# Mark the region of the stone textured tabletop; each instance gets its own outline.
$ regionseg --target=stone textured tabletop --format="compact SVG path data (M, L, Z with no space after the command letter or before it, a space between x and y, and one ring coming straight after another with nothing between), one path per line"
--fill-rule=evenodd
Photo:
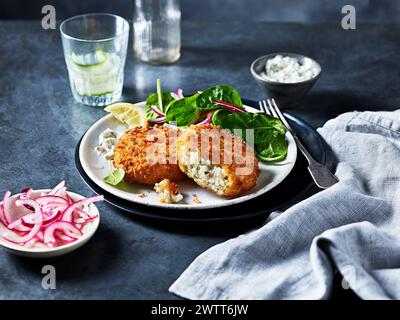
M140 101L150 92L154 90L156 77L161 79L165 89L183 88L187 93L220 83L232 84L245 98L256 99L263 98L263 94L250 75L249 66L252 60L263 54L279 51L298 52L314 57L322 66L322 75L313 90L295 113L307 120L315 127L322 125L327 119L349 110L395 110L400 101L398 82L400 66L400 27L396 25L358 25L356 31L345 31L337 24L312 25L268 23L187 23L183 22L182 58L172 66L151 66L135 61L130 44L126 64L123 100ZM51 186L64 179L68 181L70 190L89 196L93 193L80 178L74 164L74 149L82 134L98 119L104 115L104 110L80 105L74 102L70 90L58 31L41 29L40 21L21 22L13 21L0 21L0 194L10 189L14 194L26 186L39 188ZM246 231L252 227L243 223L239 226L197 227L158 224L133 218L105 203L100 203L102 218L99 230L91 241L79 250L66 256L48 260L29 260L0 251L0 299L61 298L157 299L176 298L167 291L169 286L198 254L212 246ZM43 290L41 269L44 264L55 265L57 273L57 290Z

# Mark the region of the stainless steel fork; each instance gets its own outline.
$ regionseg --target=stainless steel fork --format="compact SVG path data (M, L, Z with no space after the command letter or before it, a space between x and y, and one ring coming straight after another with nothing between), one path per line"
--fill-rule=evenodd
M265 100L259 101L260 109L269 115L280 119L285 126L287 130L291 133L298 147L308 161L308 169L314 182L320 188L325 189L335 184L339 181L337 177L329 171L327 167L320 163L315 160L309 153L303 145L298 138L296 134L289 124L276 104L274 99L268 99L268 105Z

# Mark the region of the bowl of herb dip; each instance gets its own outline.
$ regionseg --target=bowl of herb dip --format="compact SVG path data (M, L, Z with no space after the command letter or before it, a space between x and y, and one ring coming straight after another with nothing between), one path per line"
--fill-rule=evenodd
M310 90L313 86L319 77L321 72L321 66L312 58L300 54L292 53L273 53L258 58L251 63L250 71L255 79L265 92L268 98L274 98L277 102L279 107L286 108L290 108L295 107Z

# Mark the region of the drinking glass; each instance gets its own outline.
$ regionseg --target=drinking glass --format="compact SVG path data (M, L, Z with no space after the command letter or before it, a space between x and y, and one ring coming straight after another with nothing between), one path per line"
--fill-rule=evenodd
M97 14L88 14L76 16L63 21L60 27L65 59L68 71L71 89L74 97L78 102L88 105L97 106L103 106L112 103L119 99L122 93L125 61L129 36L129 23L124 19L116 15L99 13Z
M181 39L180 30L180 21L181 17L180 4L179 0L134 0L133 33L133 49L136 56L142 61L154 64L165 64L172 63L178 60L180 56Z

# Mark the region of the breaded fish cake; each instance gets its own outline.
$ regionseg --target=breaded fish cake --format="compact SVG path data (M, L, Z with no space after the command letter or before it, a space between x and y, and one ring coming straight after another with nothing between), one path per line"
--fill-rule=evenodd
M177 162L176 150L177 130L164 126L156 126L154 127L139 127L126 131L117 143L114 150L114 158L113 162L115 167L123 169L125 172L124 181L131 183L140 183L148 185L153 185L164 179L168 179L172 181L179 181L186 178L185 174L179 169Z
M235 135L226 130L222 130L216 126L208 125L201 126L197 125L182 131L179 137L178 144L178 162L181 169L200 186L214 192L219 195L224 196L238 196L253 188L255 185L260 172L257 160L251 147L244 142L242 138Z

